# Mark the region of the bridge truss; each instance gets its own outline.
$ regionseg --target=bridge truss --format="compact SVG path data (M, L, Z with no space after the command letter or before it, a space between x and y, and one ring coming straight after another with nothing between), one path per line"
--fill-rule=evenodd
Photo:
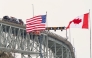
M27 54L28 58L32 58L31 54L32 55L35 55L36 58L75 58L74 55L73 48L71 44L72 43L70 43L65 39L64 38L50 32L46 31L43 32L39 35L34 35L30 33L28 35L25 30L25 26L23 26L16 24L3 21L0 21L0 51L11 52L15 53L19 53L21 54L21 58L25 58L25 54L26 56Z

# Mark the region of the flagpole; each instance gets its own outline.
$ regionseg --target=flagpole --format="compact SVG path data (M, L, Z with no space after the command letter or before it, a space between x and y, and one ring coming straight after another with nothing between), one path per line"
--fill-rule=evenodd
M66 31L66 40L68 40L67 32L67 28Z
M34 18L34 5L32 3L32 8L33 16ZM33 35L33 32L32 33Z
M69 40L71 44L71 31L69 27Z
M74 41L75 41L73 37L73 49L75 57L76 58L75 49L75 45Z
M47 20L47 10L46 13L46 27L48 27Z
M91 58L91 24L90 13L90 8L89 10L89 19L90 31L90 58Z
M34 5L32 3L32 7L33 15L34 17Z
M34 48L34 38L33 40L34 35L33 34L35 33L31 32L31 38L33 41L33 46ZM34 18L34 5L32 3L32 8L33 16ZM31 49L33 52L33 48Z

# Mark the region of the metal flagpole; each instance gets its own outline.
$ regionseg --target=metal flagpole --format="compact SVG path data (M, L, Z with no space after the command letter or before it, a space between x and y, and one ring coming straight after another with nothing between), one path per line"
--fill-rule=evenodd
M40 51L40 55L39 53L40 57L41 58L43 58L42 51L42 39L41 35L39 36L38 37L40 45L39 49ZM33 16L34 18L34 5L32 4ZM32 36L33 40L33 47L34 45L34 38ZM32 35L34 36L33 33Z
M34 36L32 31L31 33L31 38L33 41L33 46L31 50L32 51L33 51L34 43ZM34 5L32 3L32 8L33 16L34 18Z
M48 27L47 18L47 10L46 13L46 27Z
M67 28L66 31L66 40L68 40L67 32Z
M34 17L34 5L32 3L32 7L33 15Z
M71 44L71 31L69 27L69 40Z
M91 24L90 13L90 8L89 10L89 18L88 16L89 20L90 30L90 58L91 58Z
M66 29L66 40L68 40L68 38L69 38L69 40L71 44L71 32L69 27L69 35L67 35L68 34L68 30ZM68 37L69 36L69 37Z
M73 39L73 50L75 54L75 49L74 37ZM77 55L75 55L75 56L76 56Z

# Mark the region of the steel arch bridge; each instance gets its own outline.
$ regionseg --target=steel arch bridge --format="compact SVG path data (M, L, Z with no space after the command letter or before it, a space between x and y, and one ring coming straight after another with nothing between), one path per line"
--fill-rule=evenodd
M34 54L36 58L75 58L74 51L73 52L73 47L70 42L69 42L64 38L60 36L55 34L48 31L40 32L42 33L38 36L39 35L34 35L30 33L31 34L26 34L25 27L26 26L23 26L16 24L8 22L7 22L0 20L0 51L11 52L15 53L19 53L21 54L21 58L25 58L25 55L28 55L28 58L33 58L30 56Z

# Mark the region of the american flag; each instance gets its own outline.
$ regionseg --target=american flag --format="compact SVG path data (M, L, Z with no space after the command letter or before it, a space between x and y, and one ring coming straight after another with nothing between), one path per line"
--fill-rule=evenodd
M47 29L45 28L46 22L46 15L37 15L39 16L35 16L31 18L26 20L26 32L28 33L34 31L39 31Z

